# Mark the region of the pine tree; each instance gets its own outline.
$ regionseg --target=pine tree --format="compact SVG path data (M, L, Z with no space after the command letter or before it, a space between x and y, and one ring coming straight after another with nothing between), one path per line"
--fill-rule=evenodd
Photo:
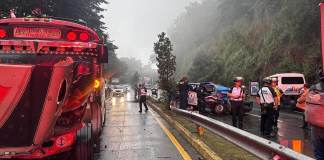
M169 92L170 92L174 81L174 76L176 69L176 58L177 57L172 54L173 49L172 46L170 39L166 36L166 33L162 32L162 33L158 35L158 40L154 45L154 51L157 56L156 58L159 76L159 82L160 88Z

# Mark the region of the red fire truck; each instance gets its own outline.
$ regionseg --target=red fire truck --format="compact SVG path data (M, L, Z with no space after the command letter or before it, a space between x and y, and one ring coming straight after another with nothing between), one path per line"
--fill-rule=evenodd
M0 20L0 159L41 159L72 152L76 160L92 160L93 150L99 136L105 119L105 101L104 82L102 76L103 63L108 63L108 53L104 38L98 36L96 32L82 24L74 22L49 18L9 18Z

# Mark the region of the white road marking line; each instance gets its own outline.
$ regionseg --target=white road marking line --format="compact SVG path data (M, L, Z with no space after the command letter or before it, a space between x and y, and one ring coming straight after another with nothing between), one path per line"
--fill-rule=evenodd
M261 116L253 114L248 113L246 114L252 116L256 117L261 118ZM282 123L284 121L278 120L278 122Z

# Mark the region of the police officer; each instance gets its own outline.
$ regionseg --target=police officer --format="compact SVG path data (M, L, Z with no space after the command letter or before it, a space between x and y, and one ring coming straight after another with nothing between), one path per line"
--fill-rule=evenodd
M283 92L278 86L278 79L276 78L272 78L272 81L271 86L275 92L277 96L278 103L276 108L274 110L274 128L277 132L278 128L278 124L280 109L281 108L280 104L280 100L283 94Z
M139 87L138 94L140 98L139 99L139 105L140 109L139 111L141 114L142 110L142 106L144 103L145 108L145 112L149 111L148 110L148 108L146 102L147 90L144 85L140 84Z
M243 78L241 77L235 77L234 80L234 87L229 91L228 96L230 101L232 116L232 122L234 127L237 127L241 129L243 128L243 116L244 112L243 107L243 100L245 97L244 91L241 86L242 86Z
M257 103L260 104L261 110L261 127L260 125L261 134L267 137L272 137L276 135L271 131L273 131L274 115L274 111L277 107L278 102L277 95L271 85L272 80L269 78L265 78L263 81L263 86L258 92L257 99Z

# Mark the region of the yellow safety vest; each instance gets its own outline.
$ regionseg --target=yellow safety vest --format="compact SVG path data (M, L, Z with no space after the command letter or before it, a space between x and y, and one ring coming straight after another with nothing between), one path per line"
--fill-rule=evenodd
M274 90L277 96L279 101L279 105L280 105L280 101L283 94L284 93L281 93L279 88L277 87L273 87Z

